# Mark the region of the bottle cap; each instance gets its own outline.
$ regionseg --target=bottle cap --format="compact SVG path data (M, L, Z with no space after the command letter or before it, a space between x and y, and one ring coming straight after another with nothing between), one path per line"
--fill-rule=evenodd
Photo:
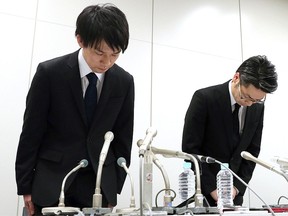
M229 168L229 164L227 163L222 163L221 166L221 170L225 170L225 169Z
M191 163L186 161L185 161L183 165L184 170L185 169L189 169L190 168L191 170Z

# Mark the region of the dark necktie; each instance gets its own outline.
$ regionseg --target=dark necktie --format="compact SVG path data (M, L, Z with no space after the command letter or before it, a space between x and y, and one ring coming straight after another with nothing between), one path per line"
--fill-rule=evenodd
M95 73L92 72L86 75L89 81L89 84L86 90L85 95L84 102L85 100L85 105L86 113L88 124L90 127L92 120L93 116L97 103L97 90L96 85L97 81L97 77Z
M233 133L234 145L237 146L239 142L240 138L239 129L239 119L238 115L240 106L237 102L235 105L235 108L232 114L233 122Z

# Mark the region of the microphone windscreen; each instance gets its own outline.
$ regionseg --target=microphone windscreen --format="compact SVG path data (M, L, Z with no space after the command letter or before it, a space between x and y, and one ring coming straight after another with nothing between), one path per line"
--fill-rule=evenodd
M254 158L255 157L248 152L244 151L241 152L241 157L247 160L250 160Z
M126 165L126 161L125 158L121 157L119 159L118 157L117 163L121 168L122 166L122 164L125 163Z
M151 127L147 129L146 134L149 134L150 133L154 138L157 134L157 130L154 128Z
M88 166L88 161L86 159L82 159L79 164L80 164L82 168L83 168Z
M246 156L245 153L247 152L243 151L242 151L240 155L242 155L240 156L244 158Z
M106 132L104 136L104 140L108 140L112 142L113 138L114 140L114 136L113 132L109 131L107 132Z

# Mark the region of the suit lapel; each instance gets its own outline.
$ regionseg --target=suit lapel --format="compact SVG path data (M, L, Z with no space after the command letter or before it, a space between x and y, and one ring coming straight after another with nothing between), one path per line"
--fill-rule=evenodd
M222 93L219 95L224 95L223 98L218 98L217 100L222 111L218 112L223 114L223 122L229 143L229 147L232 152L233 150L233 137L229 135L233 134L232 121L232 113L230 96L228 88L229 88L229 81L221 85L220 91L221 89Z
M112 89L115 89L116 80L114 76L112 75L115 71L114 72L114 67L111 67L106 73L105 71L105 76L103 86L101 92L100 98L99 98L98 102L93 119L92 123L91 128L95 128L94 125L97 124L95 125L99 124L100 118L104 116L105 114L105 109L106 105L108 102L111 95Z
M234 153L235 156L238 155L247 148L250 141L248 141L249 138L250 140L252 136L253 138L253 134L255 130L254 126L256 121L258 121L259 115L256 114L259 112L259 108L257 105L253 105L249 107L247 107L245 119L245 122L242 135L241 136L240 142L237 148Z
M88 127L88 125L85 112L85 107L83 98L83 94L81 82L80 71L79 72L78 56L79 50L70 55L70 56L67 63L69 70L65 71L65 73L64 75L66 76L69 83L72 94L73 95L80 114L83 120L87 127Z

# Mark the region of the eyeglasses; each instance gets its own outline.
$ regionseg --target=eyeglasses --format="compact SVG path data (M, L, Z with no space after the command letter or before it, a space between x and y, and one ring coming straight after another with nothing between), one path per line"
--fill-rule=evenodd
M249 96L250 95L246 96L243 96L241 89L241 85L239 83L238 88L239 94L241 99L248 100L252 102L252 103L256 103L263 104L266 100L266 95L261 99L254 99Z

